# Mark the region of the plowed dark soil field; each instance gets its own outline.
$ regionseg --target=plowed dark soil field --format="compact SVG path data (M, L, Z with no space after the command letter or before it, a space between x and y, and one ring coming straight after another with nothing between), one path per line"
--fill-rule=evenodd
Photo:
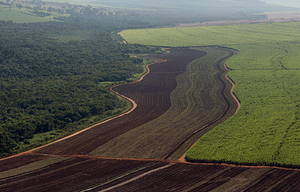
M15 156L15 157L3 160L0 161L0 172L6 171L12 169L23 166L24 165L36 162L42 160L47 159L48 158L42 155L36 154L23 154L25 155Z
M163 56L166 62L156 64L149 66L150 72L142 81L136 83L123 85L115 88L113 90L134 100L137 104L137 108L131 113L95 127L89 130L70 138L46 147L45 147L38 151L40 153L63 155L79 154L84 155L88 154L88 153L112 139L126 132L152 120L158 117L168 110L171 104L170 99L170 93L175 89L177 84L176 80L176 76L185 72L187 63L207 54L198 50L184 49L172 49L171 53Z
M176 164L168 167L148 174L131 182L120 185L119 183L119 187L103 189L104 188L95 188L90 191L114 191L119 192L158 191L189 191L193 192L218 191L294 191L299 191L299 181L296 181L297 177L299 180L299 171L262 168L238 167L231 167L219 165L204 165Z
M0 191L76 191L80 189L84 189L110 180L129 171L145 166L151 163L151 162L118 160L107 160L84 158L70 158L70 159L56 163L34 171L24 173L2 179L0 179Z

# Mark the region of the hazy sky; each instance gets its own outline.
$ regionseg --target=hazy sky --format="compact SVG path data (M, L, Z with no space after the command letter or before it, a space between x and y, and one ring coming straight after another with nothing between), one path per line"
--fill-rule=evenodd
M285 6L295 7L299 7L300 9L300 0L262 0L270 4L280 5Z

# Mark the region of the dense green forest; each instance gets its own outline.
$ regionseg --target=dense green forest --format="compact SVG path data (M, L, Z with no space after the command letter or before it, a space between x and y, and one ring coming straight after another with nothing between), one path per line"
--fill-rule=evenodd
M29 144L35 133L42 133L54 130L71 131L77 126L85 123L89 118L94 117L95 122L121 112L127 107L127 103L108 91L108 87L102 86L103 82L119 83L128 81L134 74L143 72L143 59L131 57L130 54L153 53L162 49L136 45L128 45L111 37L118 32L113 32L126 26L136 27L121 20L93 18L82 15L65 18L65 22L29 23L17 24L9 22L3 22L0 29L0 154L4 156L19 150L21 145ZM143 26L142 22L137 24Z

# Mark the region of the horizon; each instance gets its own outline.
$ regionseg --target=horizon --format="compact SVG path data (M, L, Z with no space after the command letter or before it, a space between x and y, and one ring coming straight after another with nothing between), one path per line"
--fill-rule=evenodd
M262 0L269 4L275 5L279 5L283 6L290 7L300 8L300 4L299 0L288 0L284 1L280 0Z

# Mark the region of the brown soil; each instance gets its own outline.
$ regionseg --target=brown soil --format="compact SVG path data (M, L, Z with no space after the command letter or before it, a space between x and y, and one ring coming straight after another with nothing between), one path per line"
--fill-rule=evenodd
M143 81L138 82L115 87L112 90L119 93L125 97L130 98L136 102L137 106L132 112L111 120L107 122L96 125L81 133L42 148L37 152L44 154L70 155L74 154L79 155L85 155L114 138L126 132L152 120L158 117L168 110L171 104L170 99L170 93L177 87L176 76L185 72L186 66L188 63L206 54L206 53L197 50L183 49L172 49L171 53L160 56L168 61L158 64L149 66L150 72L149 74L143 77Z
M47 157L43 155L37 154L33 154L27 153L29 154L24 154L16 156L9 158L1 159L0 162L0 172L6 171L12 169L17 168L21 166L35 162L42 160L47 159Z
M220 120L224 120L224 119L231 108L233 107L231 102L230 102L226 96L225 92L226 90L226 83L222 80L221 75L226 71L224 71L220 68L220 64L233 55L233 52L230 51L228 56L222 58L216 63L218 68L220 72L219 73L216 77L222 84L222 88L219 94L221 95L224 100L224 107L221 109L219 110L223 110L222 113L219 114L219 116L214 117L212 120L205 125L201 127L200 128L184 138L184 139L176 148L174 147L170 153L166 155L166 159L171 156L174 152L188 140L199 132L211 126L216 125L217 125ZM186 157L186 153L184 153L179 159L179 161L184 163L186 162L185 157ZM235 100L235 97L232 92L233 88L231 88L231 95ZM224 77L232 83L227 76L227 72ZM228 70L225 65L225 68L228 72ZM237 109L234 114L236 113L238 109ZM238 102L237 102L238 104L240 103Z
M88 158L72 158L67 160L53 164L37 170L23 174L19 174L14 176L5 178L0 180L0 191L76 191L84 189L105 182L134 169L145 166L149 164L149 162L138 161L116 160L90 159Z

